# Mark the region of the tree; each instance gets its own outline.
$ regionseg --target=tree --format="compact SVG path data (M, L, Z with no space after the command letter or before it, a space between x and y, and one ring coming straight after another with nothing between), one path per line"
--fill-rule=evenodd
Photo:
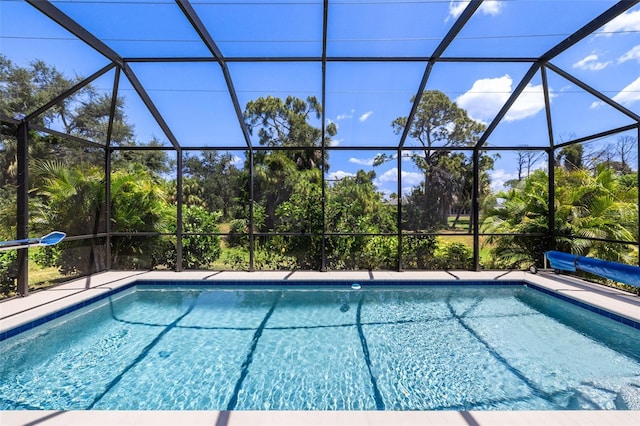
M323 224L321 186L318 181L319 177L319 171L305 171L304 175L308 175L311 179L297 179L289 199L278 205L276 215L280 219L276 227L276 231L281 233L304 234L300 236L296 235L278 237L273 244L268 245L286 255L295 258L297 268L312 269L321 269L321 250L322 246L321 235Z
M60 229L72 236L103 232L105 228L105 185L104 172L101 168L87 164L69 165L58 162L41 162L36 164L34 171L38 176L40 184L34 191L31 223L34 229ZM175 223L175 208L170 205L163 185L141 165L132 165L127 169L112 171L111 186L111 212L112 230L116 232L136 232L167 233L170 224ZM153 236L112 237L112 260L116 267L131 268L150 267L166 263L166 248L161 237ZM99 247L96 239L90 239L91 250L87 250L84 241L66 241L62 243L64 248L57 259L57 265L63 274L75 273L84 274L105 269L105 251Z
M396 206L390 206L384 202L382 193L376 190L374 180L376 176L374 171L367 172L360 170L353 176L345 176L327 189L326 221L328 232L343 233L348 234L353 233L372 234L397 232L396 217ZM389 237L373 237L365 235L346 235L330 237L327 250L331 268L371 268L375 266L383 266L388 268L397 264L393 258L393 265L388 265L384 259L377 258L376 253L380 254L389 252L388 248L390 244L398 244L390 241Z
M212 211L221 211L223 218L227 219L231 217L231 213L238 201L238 189L242 184L242 173L235 165L236 160L231 153L220 153L216 151L205 151L199 156L187 156L184 161L184 171L185 181L183 185L183 195L187 204L191 203L190 198L196 194L200 197L203 206Z
M537 151L527 150L525 151L518 151L516 160L517 170L517 180L520 181L524 178L530 176L532 170L534 165L544 156L545 152Z
M329 268L348 269L397 266L393 256L393 265L389 265L390 253L397 254L392 247L397 247L397 239L391 242L391 237L374 237L367 235L349 235L361 234L396 233L395 208L384 203L382 194L376 190L374 183L375 171L366 172L360 169L354 176L344 177L326 189L325 219L323 219L321 186L312 180L299 179L290 198L279 206L277 213L281 220L276 230L282 233L303 235L282 236L275 240L279 246L273 245L272 249L296 259L296 267L315 269L321 268L322 252L322 243L321 236L323 221L328 232L346 234L328 237L325 248ZM308 170L308 174L317 173Z
M183 211L183 233L185 234L182 239L182 266L188 269L209 268L214 261L220 257L221 252L220 239L219 235L212 235L220 232L218 224L221 215L216 212L211 212L200 206L186 206ZM171 245L168 249L166 256L166 265L170 268L176 268L177 254L175 246ZM172 224L169 228L170 232L174 232L177 230Z
M329 124L322 136L322 131L308 123L312 118L319 119L322 113L321 105L314 96L304 100L290 96L284 101L279 98L269 96L248 102L244 114L244 119L251 133L257 132L261 146L276 148L270 151L259 151L254 156L254 190L256 201L265 207L266 216L264 225L266 229L274 229L278 223L276 212L278 206L290 198L298 181L302 179L309 179L319 185L321 181L321 172L328 169L326 158L322 158L322 145L327 144L337 131L335 124ZM314 170L318 173L305 173Z
M489 236L486 242L490 250L491 260L489 266L504 268L514 268L527 267L534 263L541 265L543 261L543 252L551 247L551 241L545 236L549 233L548 218L548 175L542 170L536 170L528 177L519 182L511 190L498 192L495 197L500 201L493 205L485 207L484 214L480 228L481 232L493 234L506 234ZM543 234L528 237L509 234Z
M632 173L633 168L631 162L637 157L633 154L637 151L637 138L629 136L619 136L615 144L609 144L603 149L594 155L594 168L602 164L622 175Z
M0 105L0 112L10 117L21 118L31 113L80 81L80 78L70 79L66 78L56 69L39 60L31 62L28 67L20 67L15 65L5 56L0 54ZM70 108L76 98L72 96L66 98L52 108L46 111L37 118L37 124L48 125L58 118L65 122L69 122L72 114Z
M634 152L637 153L638 145L638 139L630 136L619 136L616 142L615 151L621 164L621 170L626 173L631 172L632 168L630 163L634 156Z
M568 170L558 167L555 173L555 243L548 238L548 175L543 170L537 170L510 191L497 194L502 202L486 210L481 229L485 233L508 234L543 234L526 237L515 235L489 236L488 241L493 259L502 267L523 267L534 262L541 266L544 251L554 246L556 250L621 262L629 262L632 251L620 244L594 240L635 241L638 217L637 200L637 188L621 184L620 178L610 169L600 166L593 177L588 170Z
M38 177L39 186L33 190L34 196L31 201L31 225L35 232L41 233L53 229L62 230L69 236L93 234L105 231L105 183L103 169L89 164L70 166L58 161L41 161L34 164L33 172ZM90 250L82 249L85 242L79 241L64 242L64 248L56 258L57 265L64 274L80 273L85 274L103 270L106 264L105 253L97 248L96 242L92 239L90 243Z
M584 152L582 144L574 144L563 147L558 153L556 157L556 162L564 167L565 170L570 171L584 168L583 159Z
M432 230L446 226L449 214L456 204L460 207L469 194L472 176L472 161L462 154L452 154L452 149L475 145L486 126L469 118L465 110L461 109L443 93L438 91L425 91L421 98L414 118L410 125L408 136L420 142L422 150L413 154L411 158L424 175L424 182L412 192L409 202L416 202L420 199L420 205L413 206L415 222L406 224L415 230ZM408 117L399 117L392 122L393 129L398 134L404 131ZM376 158L375 164L378 165L392 158L382 155ZM415 102L415 97L411 97L411 102Z
M27 67L17 67L5 56L0 54L0 113L17 119L21 119L72 86L77 80L67 79L54 68L47 66L43 61L34 61ZM15 174L17 170L17 152L16 126L2 126L2 148L3 153L0 166L0 183L3 188L10 183L15 183ZM44 125L52 123L56 117L69 115L69 106L73 98L69 98L45 112L36 118L36 124ZM35 151L32 146L30 151Z
M0 111L7 116L21 118L33 112L62 93L81 81L82 77L67 78L55 68L39 60L34 61L27 67L15 66L6 56L0 55L0 92ZM106 144L107 131L110 115L112 99L110 94L100 92L90 84L58 102L35 119L34 123L48 127L55 123L61 123L64 133L85 138ZM115 145L132 144L134 136L132 126L125 121L123 98L117 98L110 143Z

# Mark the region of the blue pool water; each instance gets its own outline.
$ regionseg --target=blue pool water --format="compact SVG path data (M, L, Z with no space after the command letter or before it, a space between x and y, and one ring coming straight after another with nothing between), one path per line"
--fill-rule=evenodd
M493 410L640 409L640 331L522 285L496 286L434 286L354 289L347 285L329 289L300 288L176 287L140 286L131 288L68 315L0 342L0 409L46 409L263 410Z

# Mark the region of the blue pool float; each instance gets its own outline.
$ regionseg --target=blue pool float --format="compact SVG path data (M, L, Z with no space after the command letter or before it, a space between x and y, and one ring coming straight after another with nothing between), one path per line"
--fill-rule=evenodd
M561 271L575 272L578 270L586 272L626 284L640 287L640 267L620 263L582 256L556 251L547 251L545 255L551 267L556 270Z

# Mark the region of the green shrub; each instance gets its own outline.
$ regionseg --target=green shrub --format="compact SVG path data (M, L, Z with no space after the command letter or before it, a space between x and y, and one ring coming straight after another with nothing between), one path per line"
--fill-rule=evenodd
M362 268L372 270L376 269L383 270L396 270L398 266L397 263L397 258L398 240L396 237L375 236L368 238L362 257Z
M49 246L47 247L39 247L35 249L32 249L31 258L37 265L43 268L52 267L57 267L60 256L61 251L59 246Z
M403 238L402 248L403 266L409 269L431 269L433 264L434 257L434 253L437 247L437 241L435 236L429 235L419 235L409 238Z
M439 239L437 248L434 254L434 265L435 269L458 269L467 270L473 268L473 252L472 248L463 243L455 242L447 242Z
M0 252L0 296L7 297L14 294L16 290L16 285L15 280L17 276L17 250L10 250L12 251Z
M218 223L221 217L221 213L208 211L204 208L199 206L186 206L183 211L183 232L182 245L182 266L186 269L208 268L212 262L220 257L221 252L220 239L220 235L208 235L210 234L220 233ZM166 252L166 265L170 268L176 268L177 254L174 246ZM202 234L200 235L187 235L189 234ZM162 263L160 258L157 262ZM172 228L171 232L176 232Z
M231 235L228 235L226 239L228 247L246 247L248 244L248 238L247 231L248 225L247 220L243 219L233 219L230 223L230 229L229 231Z

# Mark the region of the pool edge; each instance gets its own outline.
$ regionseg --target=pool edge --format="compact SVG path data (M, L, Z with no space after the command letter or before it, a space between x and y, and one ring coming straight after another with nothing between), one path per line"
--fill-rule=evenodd
M389 411L40 411L1 411L0 416L3 426L12 426L32 424L51 426L60 425L132 425L141 426L152 425L157 426L183 424L194 426L206 425L227 426L254 425L273 426L304 425L308 426L321 425L378 426L395 424L400 425L437 425L460 426L510 425L510 426L539 424L554 425L605 425L628 426L640 424L640 411L459 411Z

